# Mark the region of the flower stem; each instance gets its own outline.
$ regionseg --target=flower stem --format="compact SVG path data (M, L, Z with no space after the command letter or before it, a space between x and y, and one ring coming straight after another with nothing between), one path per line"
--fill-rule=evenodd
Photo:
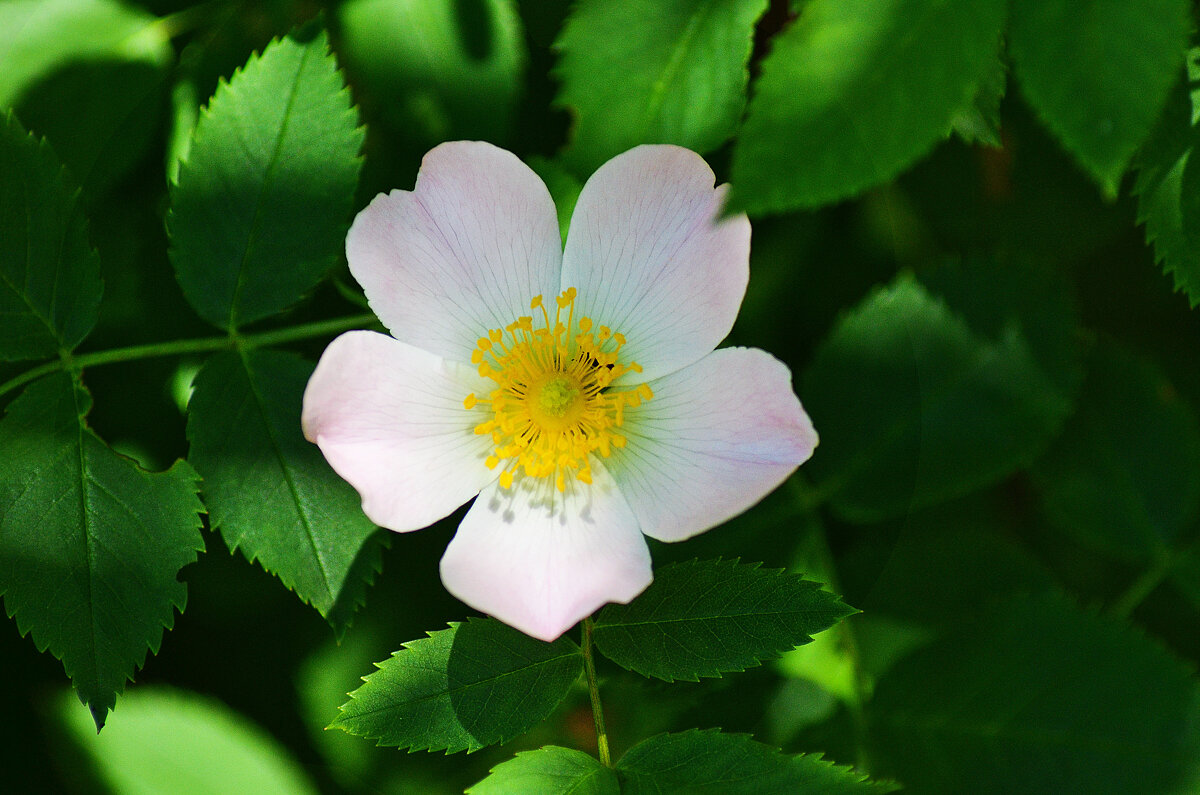
M236 347L249 348L281 344L314 337L326 336L376 323L374 314L362 314L353 316L305 324L240 336L235 333L228 335L145 344L76 355L64 354L59 360L47 362L28 370L0 385L1 396L45 375L67 369L81 370L87 367L174 355L212 352Z
M611 768L612 766L602 706L599 693L593 654L592 634L594 626L591 617L583 619L582 628L582 647L585 669L596 732L599 758L604 766Z

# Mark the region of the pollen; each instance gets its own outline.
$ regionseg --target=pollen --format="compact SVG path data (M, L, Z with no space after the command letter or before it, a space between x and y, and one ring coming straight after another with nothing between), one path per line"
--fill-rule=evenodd
M487 418L474 427L475 434L490 436L495 447L485 462L489 468L501 468L500 486L508 490L518 475L551 480L561 493L570 479L592 483L591 455L606 457L627 443L621 431L626 410L654 397L646 383L630 389L613 388L613 382L628 372L640 373L642 369L636 362L621 360L626 337L575 313L576 288L569 288L556 298L549 310L540 294L530 301L531 316L522 316L503 329L490 329L479 340L471 358L480 375L496 383L487 395L471 393L464 400L464 409L481 411Z

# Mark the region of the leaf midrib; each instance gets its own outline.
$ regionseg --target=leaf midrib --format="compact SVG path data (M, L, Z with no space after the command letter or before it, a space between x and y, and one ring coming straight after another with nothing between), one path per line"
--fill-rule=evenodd
M301 57L294 71L294 76L272 152L255 202L254 218L239 265L237 277L229 309L229 328L234 331L237 327L237 320L240 296L244 287L247 264L256 245L262 225L265 203L264 199L273 185L276 167L280 160L280 154L288 129L296 97L299 91L301 73L304 71L310 52L309 48L300 48Z
M329 573L317 545L312 525L300 497L299 490L275 432L274 428L267 415L265 404L254 380L254 374L249 361L247 351L238 347L239 358L246 376L248 387L274 454L291 496L322 578L322 582L331 607L336 600L331 584Z

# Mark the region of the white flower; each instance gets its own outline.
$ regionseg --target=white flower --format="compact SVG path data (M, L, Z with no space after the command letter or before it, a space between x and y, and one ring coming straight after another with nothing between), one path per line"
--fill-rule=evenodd
M359 491L365 515L382 526L402 533L428 526L479 494L440 561L444 586L460 600L535 637L551 641L606 602L629 602L653 580L644 536L678 542L713 527L756 503L810 456L818 438L791 388L788 369L759 349L714 349L732 327L747 285L750 227L744 214L718 221L725 190L699 155L675 146L641 146L610 160L583 187L563 250L552 199L542 181L514 155L485 143L457 142L440 145L425 156L414 190L380 195L358 215L346 239L349 267L392 337L362 330L343 334L325 350L304 395L303 427L336 471Z

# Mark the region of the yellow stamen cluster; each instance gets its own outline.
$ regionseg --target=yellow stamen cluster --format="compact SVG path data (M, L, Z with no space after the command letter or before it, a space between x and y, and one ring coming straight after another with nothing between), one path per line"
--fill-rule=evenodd
M629 390L611 390L613 381L628 372L642 372L637 362L621 363L620 353L627 340L604 325L596 328L589 317L575 317L576 288L569 288L559 296L553 320L539 295L531 300L531 309L541 317L522 316L502 330L494 329L479 339L471 358L481 376L494 380L496 387L485 398L472 393L464 401L465 409L489 408L489 418L475 427L475 434L491 435L495 448L485 463L494 469L504 462L499 485L510 489L517 471L534 478L553 478L558 491L565 491L568 475L586 483L591 483L590 454L608 457L612 449L626 446L626 438L620 432L626 409L654 397L646 383Z

